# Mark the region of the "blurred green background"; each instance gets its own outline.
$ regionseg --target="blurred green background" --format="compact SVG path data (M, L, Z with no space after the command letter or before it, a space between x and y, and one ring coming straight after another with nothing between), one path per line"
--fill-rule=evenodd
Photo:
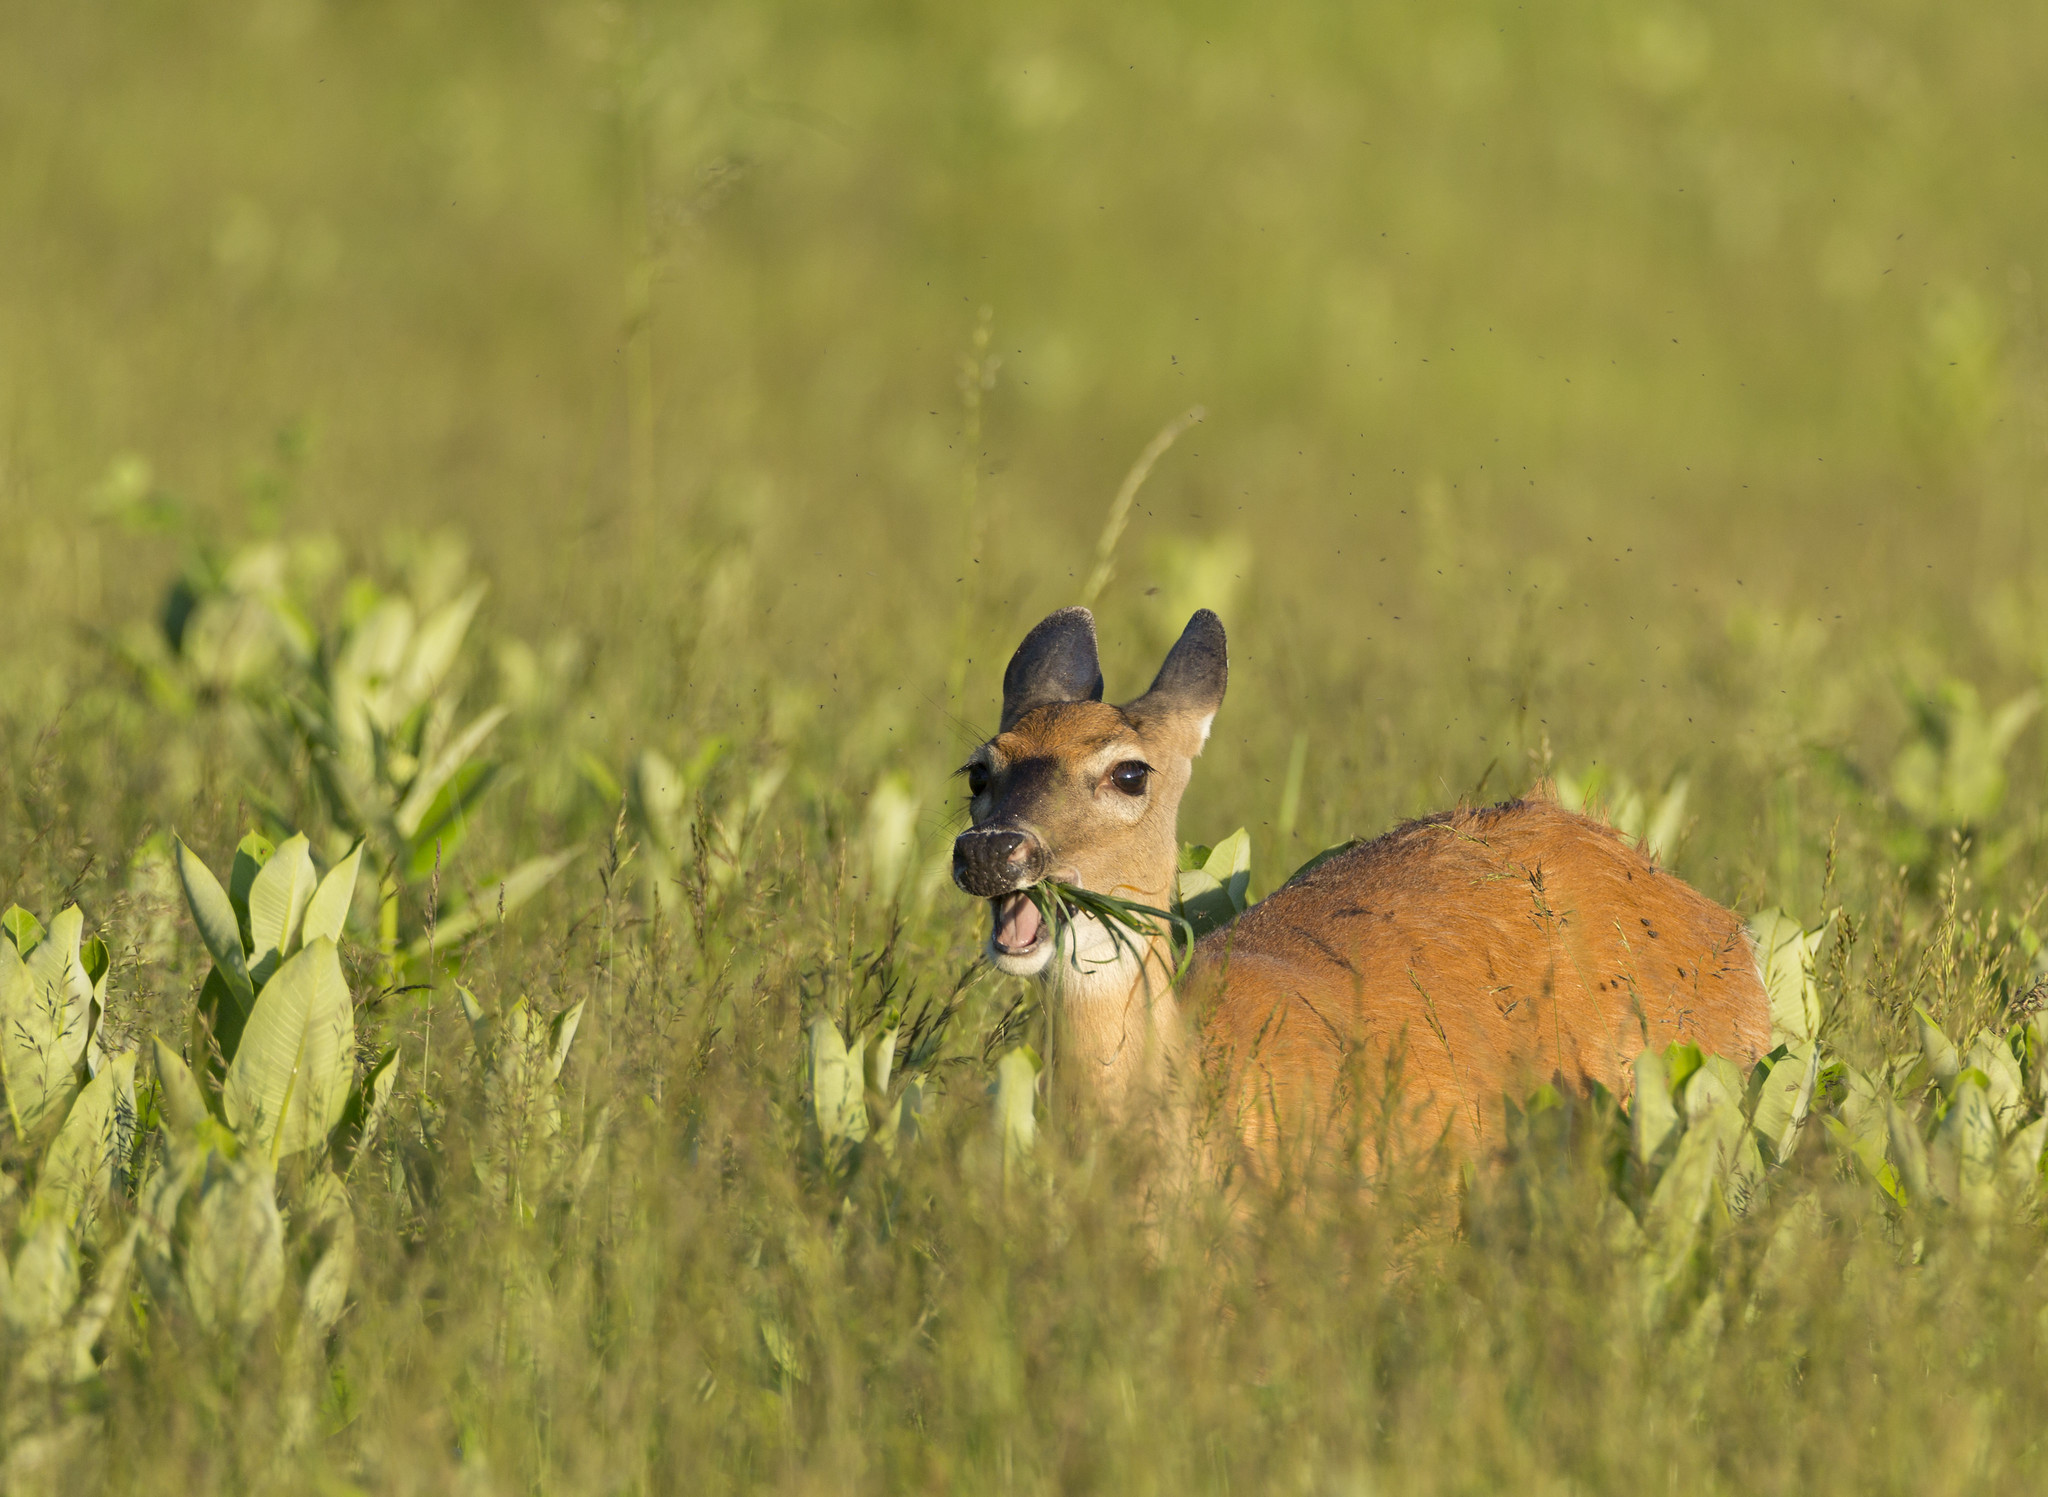
M0 504L44 591L3 623L17 651L66 618L121 614L165 549L138 542L73 567L62 531L123 454L224 528L253 491L365 545L389 526L457 525L479 549L501 619L578 630L662 711L729 717L771 679L788 695L779 731L912 743L919 778L958 761L942 707L965 594L970 721L987 718L1002 657L1032 618L1074 597L1116 482L1153 430L1197 402L1208 414L1148 484L1102 609L1114 691L1134 691L1187 609L1213 604L1233 627L1234 700L1190 811L1205 822L1272 819L1246 785L1280 775L1288 721L1315 719L1303 842L1364 827L1306 824L1343 775L1377 822L1469 790L1506 745L1489 790L1526 782L1542 729L1569 760L1619 755L1654 779L1686 759L1748 810L1780 744L1737 743L1726 692L1784 706L1782 737L1850 734L1857 704L1812 701L1817 663L2004 650L1987 670L2037 662L2044 421L2045 14L2028 5L1977 7L1964 24L1914 6L1174 6L392 5L264 2L16 11L0 72ZM993 379L971 453L959 376L986 308ZM710 673L687 663L708 590L733 621Z
M1235 1453L1202 1469L1225 1486L1327 1490L1326 1449L1351 1469L1536 1491L1636 1484L1717 1450L1702 1484L2003 1470L2031 1447L1997 1388L1962 1414L1942 1385L1864 1377L1923 1354L1948 1303L1887 1299L1895 1246L1862 1237L1869 1298L1830 1305L1827 1259L1789 1358L1829 1366L1810 1401L1773 1404L1768 1439L1732 1454L1700 1434L1751 1414L1754 1367L1724 1358L1708 1386L1639 1379L1606 1346L1595 1270L1481 1242L1463 1269L1479 1300L1352 1293L1388 1281L1371 1255L1341 1284L1304 1271L1329 1246L1291 1218L1240 1264L1240 1321L1197 1279L1152 1278L1120 1175L1069 1177L1076 1229L1101 1255L1044 1245L932 1163L925 1237L847 1245L796 1153L802 1019L823 1009L853 1016L859 951L942 990L973 958L982 917L943 878L961 810L947 775L993 723L1002 664L1023 630L1078 598L1118 483L1155 431L1198 404L1205 415L1157 464L1098 601L1110 693L1134 696L1192 608L1216 607L1232 632L1231 696L1182 814L1182 836L1251 829L1262 892L1321 846L1548 775L1669 810L1676 866L1743 912L1841 910L1876 941L1837 971L1844 1052L1911 1045L1915 996L1967 1020L2017 1014L2015 973L2037 973L2048 749L2029 694L2048 684L2048 8L2006 0L1961 9L1862 4L1012 5L124 0L0 17L0 893L111 920L117 967L111 1025L139 1036L204 970L193 946L144 929L175 906L138 884L134 856L152 833L176 825L216 863L256 815L249 746L203 710L164 716L108 650L156 631L166 588L196 557L274 536L339 538L348 571L418 579L449 531L491 588L470 707L505 699L520 771L450 880L556 847L585 860L468 969L493 996L611 992L613 912L591 869L644 749L688 766L715 735L731 745L698 787L762 820L719 921L695 912L701 969L644 932L618 1069L571 1071L592 1108L643 1085L646 1175L618 1186L644 1213L583 1241L677 1342L634 1342L581 1300L529 1381L506 1371L455 1187L417 1216L395 1164L346 1360L363 1408L399 1423L368 1485L491 1449L526 1491L638 1431L660 1487L666 1420L722 1430L732 1484L1142 1486L1236 1417ZM129 1371L116 1402L211 1482L221 1413ZM760 1360L755 1306L780 1296L818 1371L803 1390ZM1008 992L981 991L952 1121L975 1117ZM2018 1293L2026 1232L1964 1276L1992 1306ZM726 1128L750 1200L713 1200L697 1142ZM1578 1427L1600 1400L1642 1396L1640 1443ZM1143 1418L1100 1447L1075 1431L1111 1398ZM554 1407L546 1366L624 1401ZM2034 1321L1991 1317L2003 1357L2035 1357ZM801 1224L762 1252L753 1194ZM453 1309L418 1349L409 1296ZM262 781L289 814L313 817L309 793ZM1468 1441L1457 1421L1477 1400L1500 1421ZM1907 1305L1873 1350L1870 1304Z

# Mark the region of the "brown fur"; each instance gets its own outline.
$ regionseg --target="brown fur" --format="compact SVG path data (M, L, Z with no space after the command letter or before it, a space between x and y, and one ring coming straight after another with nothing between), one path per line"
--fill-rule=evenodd
M1265 1154L1284 1136L1315 1137L1336 1119L1346 1086L1369 1093L1387 1080L1389 1063L1422 1138L1450 1135L1468 1151L1499 1142L1502 1096L1519 1097L1554 1077L1579 1090L1595 1082L1624 1097L1632 1090L1634 1056L1684 1039L1747 1064L1769 1046L1769 1010L1747 934L1737 918L1656 865L1609 828L1545 800L1531 799L1415 820L1323 863L1200 942L1183 999L1246 1142Z

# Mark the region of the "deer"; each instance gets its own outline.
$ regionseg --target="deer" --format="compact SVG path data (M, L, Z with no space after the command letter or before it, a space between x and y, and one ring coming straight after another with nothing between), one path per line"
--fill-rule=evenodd
M1255 1160L1328 1137L1366 1094L1388 1096L1409 1139L1469 1159L1501 1144L1505 1099L1554 1083L1629 1098L1637 1055L1682 1040L1748 1065L1770 1046L1769 1002L1745 925L1600 821L1566 809L1542 789L1488 808L1465 805L1406 822L1321 861L1197 942L1181 969L1166 926L1136 937L1085 914L1045 917L1028 891L1049 878L1167 912L1178 880L1178 808L1226 693L1226 631L1213 611L1196 611L1142 696L1106 704L1093 615L1073 606L1053 613L1028 632L1004 671L999 729L965 763L971 825L955 839L951 871L960 890L989 904L988 962L1046 987L1050 1069L1063 1093L1115 1120L1162 1108L1184 1123L1204 1095Z

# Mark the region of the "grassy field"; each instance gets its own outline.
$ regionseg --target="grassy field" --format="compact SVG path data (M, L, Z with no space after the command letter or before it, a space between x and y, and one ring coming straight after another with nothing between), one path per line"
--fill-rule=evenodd
M1954 13L1907 5L1017 6L147 0L122 7L12 7L0 23L0 899L21 907L0 944L0 1486L11 1492L1671 1492L2023 1490L2044 1479L2048 875L2048 196L2048 9L2002 0ZM1195 606L1228 623L1232 690L1182 812L1189 843L1248 830L1256 895L1330 843L1548 777L1657 841L1679 873L1774 934L1783 1049L1755 1073L1672 1055L1632 1109L1539 1095L1446 1229L1441 1197L1329 1179L1299 1191L1235 1180L1162 1199L1146 1150L1033 1095L1021 1047L1043 1044L1032 992L978 964L986 914L945 877L965 754L994 726L1002 664L1027 626L1089 585L1118 483L1156 431L1202 408L1141 490L1096 603L1111 696L1136 694Z

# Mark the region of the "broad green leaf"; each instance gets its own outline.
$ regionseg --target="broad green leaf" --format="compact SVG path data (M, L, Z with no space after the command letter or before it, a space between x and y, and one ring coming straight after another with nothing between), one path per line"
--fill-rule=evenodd
M455 598L426 615L410 639L397 687L401 701L422 701L438 690L457 657L477 610L488 589L481 580Z
M890 1028L877 1037L866 1053L866 1089L879 1105L888 1092L900 1026Z
M209 1158L198 1185L198 1198L179 1214L187 1233L182 1256L183 1285L195 1316L207 1330L248 1333L269 1316L285 1284L282 1223L275 1199L274 1177L268 1163L245 1157L231 1161L215 1153Z
M1714 1109L1724 1105L1740 1107L1745 1091L1744 1079L1730 1061L1718 1055L1702 1054L1699 1063L1683 1081L1680 1087L1683 1106L1690 1125Z
M856 1141L866 1138L868 1127L858 1049L850 1051L833 1020L820 1015L810 1025L810 1063L813 1113L819 1132L828 1144L841 1140Z
M2001 1133L2016 1125L2026 1109L2025 1088L2019 1065L2008 1042L1988 1031L1979 1031L1973 1038L1964 1060L1965 1067L1974 1069L1984 1076L1989 1102Z
M322 937L304 947L277 970L256 1002L227 1075L223 1098L227 1121L267 1159L273 1161L324 1141L346 1105L353 1064L354 1030L351 995L332 941Z
M1773 1161L1781 1162L1789 1156L1796 1134L1796 1124L1804 1117L1818 1069L1818 1047L1809 1043L1794 1047L1770 1066L1761 1083L1751 1126Z
M400 835L410 840L419 829L440 792L473 757L508 714L508 708L497 706L484 713L442 750L432 763L420 771L394 815L393 823Z
M1915 1005L1914 1010L1918 1024L1919 1037L1927 1073L1938 1082L1947 1083L1953 1080L1961 1069L1961 1060L1955 1045L1922 1007Z
M1987 1089L1973 1077L1957 1084L1934 1145L1932 1166L1941 1177L1941 1192L1955 1201L1972 1219L1986 1220L1995 1208L1999 1153L1999 1132Z
M96 996L104 1002L105 992L104 986L110 967L110 955L104 940L96 935L83 943L80 950L81 965Z
M1818 991L1812 975L1812 964L1827 927L1808 933L1796 919L1778 910L1768 910L1756 915L1748 922L1759 970L1770 1004L1773 1044L1812 1041L1817 1037L1821 1019Z
M1031 1153L1035 1145L1037 1084L1041 1069L1040 1057L1028 1046L1019 1046L1006 1053L997 1063L995 1079L991 1087L993 1125L1002 1145L1006 1172L1022 1163Z
M254 878L248 895L248 926L252 964L251 978L259 984L298 949L301 926L318 881L306 836L298 833L277 846Z
M323 1335L338 1319L345 1305L354 1256L355 1224L343 1183L332 1171L322 1170L313 1177L294 1216L294 1232L310 1238L320 1249L307 1275L301 1299L300 1335Z
M0 1078L15 1131L26 1138L69 1100L76 1086L75 1061L68 1058L70 1049L64 1030L67 1012L63 994L44 987L10 941L0 941Z
M80 1285L77 1247L70 1226L59 1216L51 1215L35 1226L17 1252L9 1276L8 1293L0 1311L9 1325L22 1334L33 1336L50 1332L58 1326L77 1301Z
M559 1079L580 1024L585 1005L580 1001L561 1013L552 1021L547 1078L551 1082Z
M1638 1164L1645 1169L1654 1168L1662 1162L1669 1149L1675 1149L1680 1117L1668 1084L1666 1059L1652 1051L1643 1051L1634 1062L1635 1087L1631 1113L1631 1147Z
M1249 889L1252 860L1250 837L1246 829L1240 828L1215 844L1202 868L1225 889L1232 904L1239 914L1250 906Z
M43 938L43 927L34 915L17 905L9 907L0 918L0 929L25 959Z
M330 1137L329 1152L334 1169L346 1175L374 1142L398 1074L398 1048L392 1045L384 1050L365 1077L351 1091L341 1119Z
M233 997L217 965L210 969L190 1018L190 1053L197 1058L216 1089L237 1051L249 1014Z
M249 919L249 903L255 879L275 851L273 843L259 832L251 831L242 838L232 859L227 888L230 900L239 920L244 950L261 950L254 945Z
M91 1287L67 1326L33 1344L19 1367L29 1377L48 1381L61 1379L76 1383L84 1381L99 1370L91 1352L116 1307L127 1302L125 1287L140 1232L140 1223L132 1225L98 1262Z
M1890 1101L1868 1077L1852 1068L1845 1071L1846 1094L1837 1112L1823 1118L1831 1140L1850 1154L1865 1175L1889 1196L1904 1203L1905 1188L1888 1156Z
M427 878L439 859L444 866L465 839L469 829L469 813L495 781L502 767L493 760L474 760L466 764L444 785L408 842L405 864L407 878Z
M97 1217L108 1196L116 1170L127 1157L133 1138L136 1117L134 1093L135 1051L129 1051L116 1058L78 1094L42 1165L32 1209L37 1213L55 1215L74 1228Z
M1200 864L1179 873L1174 896L1180 911L1198 937L1231 922L1249 906L1251 854L1249 835L1242 827L1210 848L1191 850L1201 856Z
M227 892L186 844L174 836L173 844L176 866L194 921L224 983L245 1014L255 998L243 944L241 926Z
M1740 1166L1739 1151L1749 1143L1747 1125L1736 1105L1725 1101L1694 1122L1681 1137L1669 1165L1645 1206L1643 1223L1648 1245L1644 1259L1646 1313L1653 1324L1662 1322L1689 1289L1713 1230L1727 1210L1723 1181Z
M2019 1130L2008 1140L2001 1161L2001 1179L2016 1198L2023 1201L2030 1199L2039 1191L2041 1184L2041 1168L2044 1140L2048 1140L2048 1118L2041 1118Z
M319 884L307 906L302 926L302 940L309 941L323 937L338 942L342 935L354 895L364 844L360 837L346 857L332 867Z
M1894 1103L1886 1103L1886 1115L1891 1159L1901 1185L1909 1198L1924 1205L1934 1199L1926 1147L1912 1118Z
M83 917L77 906L69 906L52 919L47 935L26 958L26 965L37 988L44 1011L54 1016L54 1039L66 1065L75 1069L84 1059L90 1035L95 996L92 981L86 973L81 954Z
M527 861L499 879L482 885L475 902L444 917L438 924L435 940L439 948L445 950L487 921L495 921L500 913L509 914L541 890L579 854L581 848L572 848L555 854ZM414 942L406 954L413 959L426 955L429 945L424 937Z
M631 768L626 792L630 812L640 824L643 833L667 840L673 838L677 822L683 811L685 788L680 774L672 763L657 750L649 748L642 751ZM618 799L615 789L612 800Z
M207 1118L208 1112L199 1084L182 1058L159 1037L152 1035L152 1053L159 1084L159 1112L172 1128L182 1130L194 1129Z
M760 1332L764 1348L772 1364L785 1379L793 1383L807 1382L807 1374L796 1346L788 1332L773 1318L763 1316L760 1325Z

